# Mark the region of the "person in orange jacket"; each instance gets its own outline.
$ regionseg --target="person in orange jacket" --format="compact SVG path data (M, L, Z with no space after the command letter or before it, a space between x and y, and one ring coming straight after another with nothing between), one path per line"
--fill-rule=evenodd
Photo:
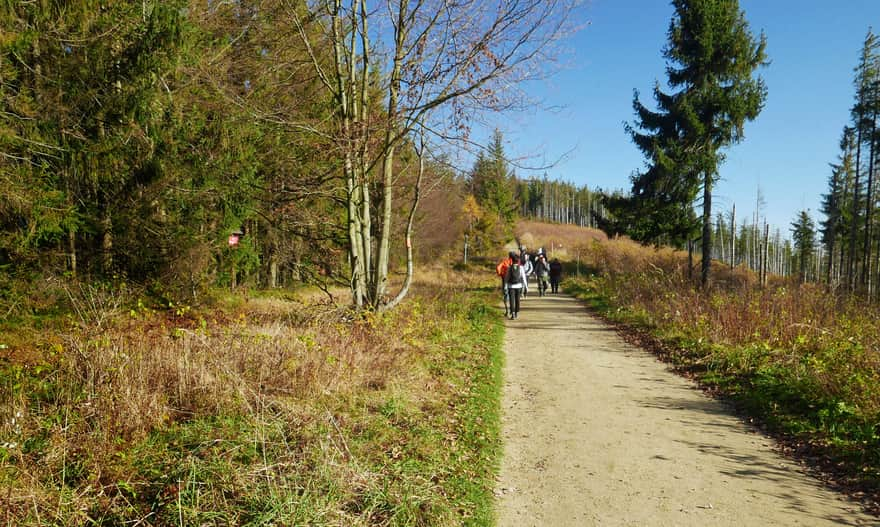
M496 267L496 274L501 278L502 296L505 308L505 316L508 316L511 312L511 306L509 302L509 292L507 280L508 270L514 259L517 256L515 252L510 251L507 258L498 263Z

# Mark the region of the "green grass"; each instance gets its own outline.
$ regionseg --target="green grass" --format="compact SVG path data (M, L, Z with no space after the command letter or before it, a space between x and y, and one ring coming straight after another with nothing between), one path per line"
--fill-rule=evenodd
M454 457L455 464L459 467L458 474L452 481L453 487L466 503L472 504L472 509L464 518L464 525L485 526L494 525L493 492L495 476L498 472L501 452L500 439L500 400L504 359L502 347L503 329L499 312L489 307L494 299L494 289L470 307L468 315L470 326L467 339L473 346L472 352L479 359L471 364L466 373L469 389L460 412L463 446Z

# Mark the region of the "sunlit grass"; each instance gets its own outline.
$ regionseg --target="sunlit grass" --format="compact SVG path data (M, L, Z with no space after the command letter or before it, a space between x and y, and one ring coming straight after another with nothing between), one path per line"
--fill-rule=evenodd
M454 273L446 286L421 285L398 310L363 316L334 305L278 296L241 298L210 310L180 307L160 310L135 305L114 311L97 330L90 320L71 320L70 327L42 343L32 361L5 360L0 366L0 517L9 525L332 525L486 525L491 519L493 477L497 462L501 327L492 292L470 289L486 278L479 273Z

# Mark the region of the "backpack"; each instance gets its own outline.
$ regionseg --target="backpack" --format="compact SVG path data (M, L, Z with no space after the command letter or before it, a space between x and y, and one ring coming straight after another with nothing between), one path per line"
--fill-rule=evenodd
M537 264L537 273L539 276L546 277L549 273L550 267L546 259L538 259Z
M522 282L521 265L514 263L509 266L507 273L507 284L521 284Z
M508 258L501 261L496 267L496 274L502 278L506 278L507 273L508 269L512 262L511 258Z

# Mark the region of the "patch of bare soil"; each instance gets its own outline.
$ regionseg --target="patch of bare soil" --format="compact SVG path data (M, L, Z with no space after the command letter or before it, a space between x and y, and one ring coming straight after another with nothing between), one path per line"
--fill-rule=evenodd
M791 460L779 455L773 441L736 417L731 407L704 394L694 383L675 374L648 352L627 343L610 327L591 316L580 302L563 295L524 298L519 319L507 322L505 383L502 403L504 455L496 489L498 526L756 526L779 525L818 526L846 525L855 526L880 525L880 519L864 512L860 505L827 488Z

